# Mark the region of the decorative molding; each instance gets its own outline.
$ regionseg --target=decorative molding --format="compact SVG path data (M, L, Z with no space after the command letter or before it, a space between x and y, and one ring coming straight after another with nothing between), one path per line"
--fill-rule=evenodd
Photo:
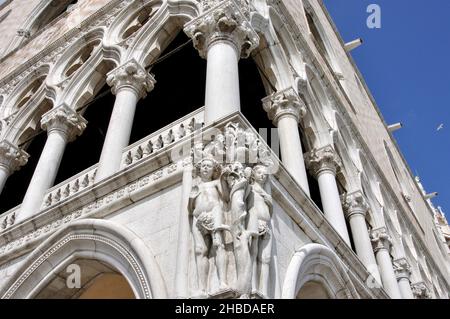
M297 122L306 115L307 109L305 102L302 100L293 87L277 92L276 92L262 100L264 109L268 114L270 120L277 126L280 119L285 116L293 116Z
M330 172L334 175L336 175L342 165L342 161L341 160L332 146L328 145L319 149L313 149L310 153L306 155L305 161L307 166L312 172L317 177L326 172Z
M145 277L145 273L137 260L130 253L128 249L124 247L119 243L108 238L102 236L90 234L71 234L66 236L55 244L44 253L42 254L40 258L31 265L28 268L15 282L2 297L2 299L9 299L14 297L14 294L26 280L28 278L32 275L37 268L53 255L57 253L72 241L81 240L85 240L99 242L111 247L121 255L131 266L131 267L139 281L141 288L144 293L145 298L152 298L149 284Z
M246 59L250 54L259 44L259 37L249 22L249 14L250 8L246 2L231 0L218 2L218 4L187 24L184 30L187 35L193 39L194 46L199 52L202 58L206 58L208 49L212 44L218 41L225 41L233 43L239 56ZM202 1L205 9L210 8L211 2Z
M69 142L74 140L76 137L81 135L87 125L87 121L80 115L75 111L66 105L64 104L52 110L43 115L41 122L42 129L46 130L49 134L53 131L61 131L66 135Z
M346 215L346 218L349 219L354 215L360 214L361 215L365 217L368 212L369 208L366 197L365 196L362 191L357 191L352 193L344 195L342 199L343 204L343 208Z
M387 231L387 227L379 227L381 228L373 229L371 232L370 236L373 248L375 253L383 249L389 251L392 246L392 240Z
M112 88L113 94L117 94L119 90L125 88L129 88L135 91L140 99L145 97L149 91L153 90L156 81L152 75L147 72L143 66L139 64L136 60L133 59L113 70L107 75L107 82Z
M18 170L28 162L29 154L14 145L6 140L0 141L0 166L4 167L10 174L15 171Z
M129 197L131 193L135 192L154 184L162 179L173 175L182 170L182 162L180 163L173 163L157 171L153 172L130 183L110 193L103 196L96 200L84 205L78 209L65 213L64 216L32 231L0 247L0 259L14 251L20 250L22 248L40 240L59 229L69 222L97 214L100 210L106 206L111 205ZM70 198L72 202L75 202L77 197ZM48 208L58 210L58 206Z

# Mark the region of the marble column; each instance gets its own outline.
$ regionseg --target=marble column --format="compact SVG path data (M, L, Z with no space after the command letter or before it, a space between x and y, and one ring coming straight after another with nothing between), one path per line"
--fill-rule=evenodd
M414 296L411 287L410 279L411 273L411 269L409 264L405 257L400 259L398 259L393 262L394 266L394 270L403 299L414 299Z
M268 112L269 119L273 121L274 125L277 126L280 140L281 155L283 163L288 171L309 197L310 193L305 165L303 151L301 143L298 124L300 120L306 113L306 105L293 88L291 88L275 93L263 100L264 109Z
M112 91L116 98L103 147L95 180L96 182L112 175L120 170L122 158L123 149L128 146L133 124L136 107L139 100L145 97L147 93L153 89L156 82L154 78L143 67L133 59L110 72L107 76L107 83L112 87Z
M378 268L366 222L366 216L369 210L369 206L365 197L361 191L357 191L346 195L343 201L343 206L347 219L349 223L356 252L361 261L376 281L381 284L381 279Z
M244 3L237 4L231 0L219 2L220 3L186 25L184 32L192 38L195 47L203 58L207 58L207 71L205 105L205 125L211 124L223 117L240 110L239 74L238 65L240 58L247 58L253 49L257 47L260 39L249 23L248 5Z
M392 262L390 254L391 243L391 239L387 232L387 229L383 227L375 229L371 231L371 239L375 254L378 265L381 273L381 278L384 288L388 294L392 299L401 299L402 297L397 281L394 271Z
M29 156L28 154L11 143L6 140L0 141L0 195L8 178L14 171L18 170L27 163Z
M49 111L43 115L41 122L42 128L47 131L47 139L23 201L18 218L21 221L31 217L40 210L46 191L53 186L64 152L67 143L72 141L83 132L88 122L72 109L66 105L62 105Z
M341 161L331 145L319 149L315 149L310 152L307 157L307 165L317 179L318 181L323 210L325 217L336 230L348 245L351 246L344 214L337 185L336 178L337 170L341 165Z

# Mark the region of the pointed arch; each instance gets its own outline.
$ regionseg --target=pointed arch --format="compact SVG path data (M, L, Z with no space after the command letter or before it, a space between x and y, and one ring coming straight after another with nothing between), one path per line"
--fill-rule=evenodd
M318 282L326 286L329 294L331 298L346 299L360 298L348 274L348 270L341 260L332 250L325 246L312 243L314 244L307 244L299 249L293 256L286 272L282 290L282 299L294 299L298 294L303 285L309 282Z
M125 277L137 298L167 298L167 292L165 283L158 265L150 248L136 235L125 227L110 221L102 220L86 219L71 223L48 238L33 251L26 259L24 263L11 278L0 293L1 298L32 298L42 290L55 276L60 270L65 268L79 258L91 259L103 262L114 268Z

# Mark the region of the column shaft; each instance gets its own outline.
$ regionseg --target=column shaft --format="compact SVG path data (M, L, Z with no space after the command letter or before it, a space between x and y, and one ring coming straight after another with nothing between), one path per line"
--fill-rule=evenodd
M207 57L207 73L206 86L205 109L205 119L206 125L210 124L227 115L240 110L239 72L238 67L239 55L238 57L235 45L230 41L217 41L209 46Z
M364 215L358 214L354 214L349 217L349 222L354 243L356 252L361 261L368 270L377 281L381 284L381 278L379 273L377 264L370 239L369 234L367 229Z
M325 170L318 174L318 180L323 209L326 218L341 236L350 247L350 241L340 198L339 194L334 173L330 171Z
M137 92L129 88L123 88L117 92L113 111L110 120L97 171L96 176L96 181L99 181L119 171L121 164L123 149L128 146L133 124L138 98Z
M60 131L55 130L50 132L49 133L45 145L34 173L28 188L22 204L20 217L23 220L31 216L39 210L43 201L46 191L53 186L65 149L67 141L65 134Z
M410 282L411 281L407 278L400 278L398 282L398 283L403 300L404 299L415 299L412 292Z
M3 166L0 166L0 195L2 191L10 174L9 169Z
M278 128L282 160L288 171L302 188L309 197L310 193L305 164L303 151L300 138L298 123L297 119L292 116L282 116L278 122Z
M400 299L402 298L396 278L392 265L392 263L388 249L379 249L376 254L376 258L380 269L382 282L384 287L386 291L392 299Z
M110 72L107 76L107 83L112 87L112 91L116 98L112 114L110 120L95 179L96 183L112 175L120 170L123 150L128 146L131 133L137 104L140 99L145 97L147 93L153 89L156 81L146 70L146 69L133 59Z

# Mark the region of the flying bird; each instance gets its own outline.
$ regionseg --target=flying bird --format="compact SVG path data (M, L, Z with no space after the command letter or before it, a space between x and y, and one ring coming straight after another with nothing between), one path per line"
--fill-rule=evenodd
M437 131L439 131L443 129L444 128L444 124L440 124L437 129Z

